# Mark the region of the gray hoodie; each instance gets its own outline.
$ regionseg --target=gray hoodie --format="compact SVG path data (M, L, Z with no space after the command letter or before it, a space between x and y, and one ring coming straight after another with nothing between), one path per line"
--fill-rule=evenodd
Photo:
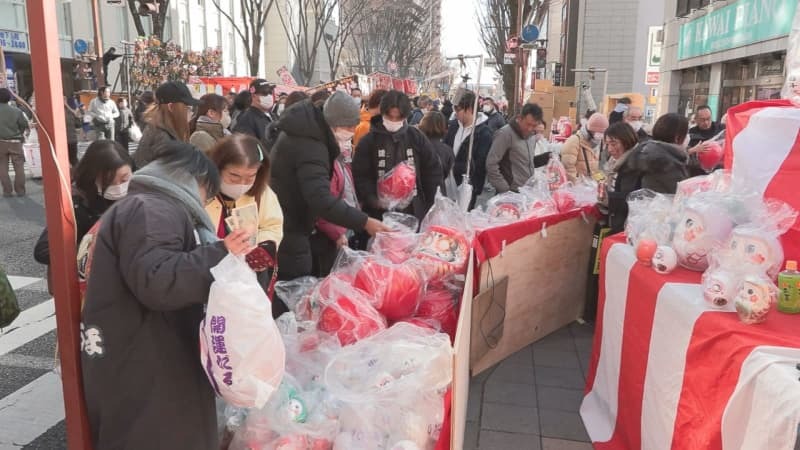
M546 165L551 154L545 153L536 157L536 145L539 138L537 134L533 134L526 139L523 139L515 121L512 121L496 132L486 161L487 177L489 182L499 194L511 190L516 191L522 186L533 176L535 168Z

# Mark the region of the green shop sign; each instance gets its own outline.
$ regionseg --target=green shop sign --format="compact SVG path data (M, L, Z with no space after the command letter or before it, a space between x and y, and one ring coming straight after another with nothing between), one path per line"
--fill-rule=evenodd
M791 30L792 22L799 0L738 0L740 1L715 10L680 27L678 58L682 60L755 43L788 35Z

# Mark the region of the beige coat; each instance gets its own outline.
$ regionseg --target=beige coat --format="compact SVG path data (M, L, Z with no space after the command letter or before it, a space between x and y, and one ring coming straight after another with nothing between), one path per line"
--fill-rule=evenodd
M598 156L592 148L590 143L581 138L579 134L576 134L567 139L564 144L561 151L561 160L565 168L570 181L575 181L581 177L592 177L593 174L601 173ZM587 169L587 159L588 161L588 172Z
M283 236L283 214L276 195L268 186L258 203L259 221L258 242L273 241L279 246ZM209 215L215 227L219 226L221 219L223 208L219 198L216 198L206 206L206 211ZM255 198L249 195L245 195L236 201L235 207L240 207L255 203Z

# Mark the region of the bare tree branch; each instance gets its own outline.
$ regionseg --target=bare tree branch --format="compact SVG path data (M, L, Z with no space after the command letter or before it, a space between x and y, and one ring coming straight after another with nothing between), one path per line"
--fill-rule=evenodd
M248 61L250 76L257 76L260 66L260 59L262 48L263 30L269 12L273 6L275 0L240 0L240 22L233 18L234 11L228 11L222 7L219 0L212 0L212 3L219 13L225 17L233 29L243 42L245 50L245 55Z

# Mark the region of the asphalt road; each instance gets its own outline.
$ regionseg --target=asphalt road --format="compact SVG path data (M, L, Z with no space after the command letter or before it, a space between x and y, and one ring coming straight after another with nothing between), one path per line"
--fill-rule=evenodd
M50 326L43 328L51 330L43 333L26 331L26 325L15 323L0 332L0 449L14 448L35 449L66 449L65 427L63 419L39 422L28 421L32 414L29 407L46 406L51 409L61 401L60 395L47 395L54 390L41 389L41 383L35 383L40 377L51 373L55 363L55 328ZM47 291L45 268L33 260L33 248L44 227L44 204L41 180L28 180L26 184L28 197L0 198L0 264L13 279L12 284L25 286L15 290L22 309L30 313L34 307L42 308L51 298ZM21 333L25 340L13 345L14 335ZM16 421L29 422L28 429L21 429ZM14 439L10 443L8 436L28 436L20 441ZM22 398L21 402L11 401L18 397ZM60 413L63 418L63 403Z

